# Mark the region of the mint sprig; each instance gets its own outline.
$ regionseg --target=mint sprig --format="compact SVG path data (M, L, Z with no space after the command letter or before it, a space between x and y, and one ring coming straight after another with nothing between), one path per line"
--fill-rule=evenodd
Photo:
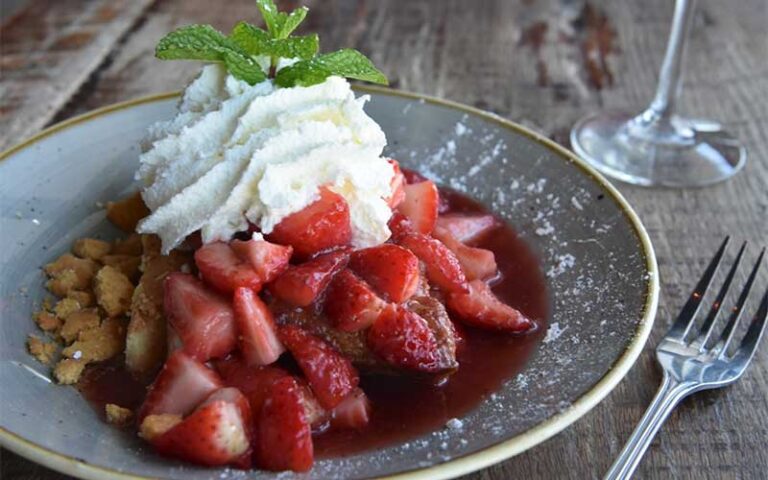
M304 19L308 12L308 8L304 7L297 8L289 14L279 12L273 0L256 0L257 7L259 10L270 34L276 39L285 39L293 32Z
M277 72L275 83L280 87L309 86L323 82L330 76L335 75L368 82L386 85L388 82L386 76L374 66L370 60L357 50L351 49L343 49L338 51L317 56L311 59L298 62Z
M386 85L388 79L361 53L352 49L344 49L318 56L319 40L317 35L290 36L306 17L308 11L307 7L300 7L289 13L279 12L273 0L256 0L257 6L265 22L266 30L244 22L237 23L228 37L209 25L192 25L180 28L168 34L160 40L156 48L156 57L165 60L198 60L223 63L231 75L252 85L273 77L276 85L281 87L310 86L321 82L333 75ZM277 72L279 58L299 61ZM262 65L264 57L268 57L270 66L266 72Z
M165 60L187 59L192 60L201 60L224 63L232 75L253 85L267 79L266 75L254 58L234 42L209 25L189 25L173 31L161 39L156 48L156 57Z
M235 26L230 35L230 39L251 55L265 55L273 57L311 59L316 55L319 47L319 37L315 34L278 39L272 38L267 31L245 22L240 22Z

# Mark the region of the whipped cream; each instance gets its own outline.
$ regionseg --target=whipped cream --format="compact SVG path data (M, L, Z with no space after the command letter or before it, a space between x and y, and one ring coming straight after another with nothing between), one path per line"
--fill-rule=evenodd
M144 142L137 178L143 182L142 197L152 213L138 225L138 232L157 234L162 239L163 251L167 253L191 233L200 229L204 243L230 239L236 232L246 230L250 221L267 234L285 217L302 209L319 198L319 187L326 186L343 197L349 205L354 248L362 248L383 243L391 236L387 225L391 212L386 200L391 194L392 167L381 154L387 141L380 127L362 110L368 96L355 97L348 82L340 77L330 77L323 83L309 87L277 88L269 80L253 86L231 77L221 65L208 65L186 89L174 119L151 126Z

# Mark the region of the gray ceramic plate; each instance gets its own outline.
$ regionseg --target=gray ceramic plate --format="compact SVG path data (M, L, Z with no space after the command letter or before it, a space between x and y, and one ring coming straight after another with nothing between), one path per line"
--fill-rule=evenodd
M493 115L456 104L382 89L363 89L373 96L367 109L388 134L390 155L451 187L465 191L510 221L540 256L552 301L549 329L533 359L499 391L461 419L462 428L438 430L404 444L341 459L319 461L311 473L299 478L363 478L393 475L402 478L449 478L493 464L538 444L578 419L608 394L633 364L648 336L656 310L658 291L655 259L649 239L636 215L613 187L571 153L536 134ZM44 296L40 266L67 250L74 239L91 234L112 235L100 205L133 189L132 174L136 167L139 141L150 123L173 116L176 96L164 95L111 106L58 125L0 156L0 231L2 235L0 293L0 442L7 448L47 466L79 477L95 479L151 477L195 479L211 478L211 471L171 463L152 454L134 437L103 424L74 389L50 384L48 370L25 353L25 338L36 329L29 315ZM215 472L217 478L261 478L268 475L227 470Z

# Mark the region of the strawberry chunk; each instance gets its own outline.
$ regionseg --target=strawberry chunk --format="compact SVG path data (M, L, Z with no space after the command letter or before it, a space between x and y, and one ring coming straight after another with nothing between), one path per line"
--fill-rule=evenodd
M233 304L239 335L239 345L243 358L248 365L267 365L276 361L285 349L277 338L272 314L265 304L253 290L246 288L239 288L235 291Z
M301 388L295 379L291 377L285 377L274 382L271 386L257 422L257 439L255 452L258 465L263 468L274 471L291 470L298 472L308 471L313 463L313 448L310 425L307 420L302 397Z
M494 253L488 250L474 247L470 247L460 242L446 229L437 226L433 232L433 236L444 243L456 256L460 263L467 279L468 280L483 280L491 278L497 274L497 266Z
M233 240L230 244L233 250L239 257L250 265L257 274L263 284L270 283L281 273L287 268L294 249L290 246L285 246L272 243L262 240L251 239L247 241L237 240Z
M216 362L216 367L224 380L225 385L236 388L244 394L249 402L253 415L257 418L271 386L278 379L289 376L288 372L276 366L249 366L239 356L233 356L225 360Z
M323 340L294 325L286 325L279 328L279 336L283 343L292 354L305 376L317 399L324 408L331 409L340 403L359 383L359 378L357 372L348 359L343 356L330 345Z
M387 306L387 302L378 297L366 283L349 270L345 269L337 274L329 286L325 299L324 309L326 314L336 328L343 331L354 332L369 327Z
M447 231L461 243L467 243L479 240L487 233L499 226L498 222L492 215L486 214L457 214L452 214L440 215L437 220L437 226Z
M424 372L434 372L439 370L438 359L438 344L437 339L425 320L417 314L405 308L397 306L388 309L373 325L368 332L367 343L373 352L387 362L397 367Z
M408 233L414 232L414 228L412 222L404 215L398 211L394 211L388 223L388 227L391 232L391 237L394 242L402 236Z
M393 167L394 171L394 175L390 183L392 192L387 201L391 209L396 209L405 199L405 192L404 188L406 181L398 162L392 158L387 160Z
M251 431L253 423L253 418L251 408L248 399L239 389L232 387L224 387L215 391L204 400L197 408L198 411L205 406L218 401L225 401L233 404L238 407L247 433L249 438L251 438Z
M467 292L466 278L459 261L453 252L440 241L428 236L417 233L411 233L403 236L398 240L400 244L414 253L425 265L428 279L438 287L447 292Z
M453 293L449 295L447 303L450 309L466 324L480 328L515 333L522 333L533 329L535 324L520 312L512 307L501 302L493 293L488 285L480 280L475 280L469 283L469 293Z
M428 180L426 177L417 172L417 171L405 168L402 168L401 170L408 185L409 184L414 184L423 182Z
M427 180L419 183L404 185L405 195L405 200L398 208L401 213L411 220L414 228L418 233L428 234L432 232L436 223L438 217L439 197L438 189L432 181Z
M213 358L225 356L235 348L237 343L237 332L233 311L228 300L209 290L196 278L189 274L174 272L166 278L164 286L164 311L171 325L182 341L184 351L197 360L203 362Z
M268 240L284 245L291 245L298 256L305 258L317 252L338 246L348 245L352 237L349 208L343 197L325 188L320 188L319 199L302 210L286 217L278 224L268 236Z
M237 287L247 287L259 291L263 282L261 278L250 264L241 259L228 244L221 242L214 242L202 246L194 254L195 262L205 282L220 292L227 293L233 292Z
M383 244L378 246L355 251L351 254L349 267L360 276L377 291L393 302L400 303L411 297L416 291L419 281L419 265L418 258L410 251L395 244Z
M337 251L321 255L309 261L299 265L291 266L276 279L271 285L271 292L280 299L295 306L303 307L309 305L317 299L330 283L336 273L345 267L350 255L345 251Z
M159 374L149 388L147 394L138 414L139 422L149 415L168 414L186 415L214 391L222 386L221 380L216 373L201 363L193 359L181 351L175 351L168 359Z
M317 398L312 391L307 382L299 378L295 378L301 388L302 403L307 421L313 428L322 428L326 423L328 421L329 415L326 409L322 407Z
M370 422L371 403L361 388L357 388L338 405L335 407L331 414L331 426L339 428L353 428L358 429L364 427Z
M249 459L251 447L246 423L241 413L240 406L227 400L219 399L204 404L189 416L168 431L152 440L153 445L160 454L174 457L197 464L209 466L218 466L230 464L242 467L250 465Z

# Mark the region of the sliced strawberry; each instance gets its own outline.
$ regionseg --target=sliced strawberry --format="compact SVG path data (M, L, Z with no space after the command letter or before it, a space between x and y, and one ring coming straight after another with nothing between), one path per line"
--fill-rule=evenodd
M149 415L162 414L170 414L185 415L192 411L195 407L214 391L222 386L221 380L216 373L181 351L175 351L168 359L153 383L149 388L143 404L140 409L138 415L139 422Z
M234 252L243 260L247 262L255 270L263 284L270 283L281 273L287 268L294 249L290 246L285 246L272 243L262 240L251 239L247 241L237 240L233 240L230 244Z
M517 310L501 302L493 293L488 285L480 280L475 280L469 283L469 293L454 293L449 295L447 303L451 310L466 324L480 328L517 333L526 332L534 327L534 323Z
M290 375L287 371L275 366L249 366L239 356L232 356L225 360L216 362L216 367L224 380L225 385L237 388L245 395L249 402L254 416L257 417L272 384L279 379Z
M162 454L175 457L197 464L209 466L218 466L232 464L239 466L248 466L251 446L246 423L237 404L224 400L215 400L202 406L189 416L168 431L152 440L153 446Z
M337 405L358 385L359 379L357 372L348 359L343 356L329 344L317 337L294 325L286 325L279 328L279 336L283 343L292 354L304 374L316 397L324 408L331 409Z
M414 228L412 222L404 215L398 211L393 211L392 215L388 223L388 226L391 232L391 238L395 241L402 236L410 232L414 232Z
M420 183L428 180L426 177L417 172L417 171L405 168L401 168L401 170L407 183L410 184Z
M327 410L322 407L317 398L306 381L297 377L296 380L301 388L302 400L302 404L304 408L307 421L313 428L322 428L327 422L329 416Z
M233 311L228 300L209 290L194 276L174 271L166 278L164 286L164 311L170 323L182 341L184 351L197 360L203 362L211 358L223 357L233 350L237 343L237 331Z
M346 266L350 255L345 251L337 251L321 255L305 263L290 267L278 277L270 286L271 292L280 299L295 306L308 306L326 289L335 274Z
M239 334L239 346L243 358L248 365L267 365L276 361L285 349L277 337L272 314L265 304L253 290L246 288L239 288L235 290L233 305Z
M197 408L198 411L205 406L218 401L225 401L233 404L237 406L239 410L250 439L253 420L251 408L248 399L239 389L232 387L224 387L215 391L204 400Z
M373 352L387 362L397 367L424 372L434 372L439 370L438 361L438 344L435 336L424 319L417 314L405 308L397 306L387 309L368 331L367 343Z
M393 302L400 303L411 297L416 291L419 281L419 259L410 251L395 244L383 244L374 247L358 250L351 254L349 267L360 276L377 291Z
M229 293L240 287L247 287L259 291L263 282L261 278L251 266L251 265L236 255L234 251L228 244L221 242L214 242L202 246L194 254L195 262L205 282L220 292Z
M336 275L328 288L324 305L325 313L336 328L343 331L354 332L369 327L387 306L387 302L378 297L366 283L349 270L345 269Z
M393 166L394 171L394 175L390 183L392 192L387 201L391 209L396 209L405 199L405 192L404 188L405 184L405 178L397 161L393 159L386 160Z
M432 235L439 240L455 254L461 265L467 280L483 280L491 278L497 274L497 266L494 253L488 250L474 247L470 247L460 242L446 229L437 226Z
M432 181L427 180L419 183L405 185L405 199L398 209L403 215L410 219L415 230L420 233L427 234L431 233L436 223L438 215L439 197L438 189Z
M400 244L414 253L425 265L428 279L438 287L447 292L467 292L466 278L459 261L453 252L440 241L428 236L417 233L411 233L403 236L398 240Z
M331 414L331 422L332 426L340 428L361 428L366 426L370 420L370 413L371 409L370 402L362 389L357 388L338 405L335 407Z
M319 193L320 198L302 210L288 216L281 221L268 236L268 240L284 245L291 245L299 257L305 258L315 253L336 246L348 245L352 239L349 208L343 197L325 188L321 188Z
M255 452L258 465L263 468L274 471L291 470L298 472L308 471L313 463L313 447L311 435L311 428L306 416L301 388L295 379L291 377L285 377L274 382L264 403L257 425L257 439Z
M500 225L493 216L488 214L464 214L455 213L451 214L440 215L437 220L437 226L446 230L461 243L467 243L475 241L481 238L487 233Z

